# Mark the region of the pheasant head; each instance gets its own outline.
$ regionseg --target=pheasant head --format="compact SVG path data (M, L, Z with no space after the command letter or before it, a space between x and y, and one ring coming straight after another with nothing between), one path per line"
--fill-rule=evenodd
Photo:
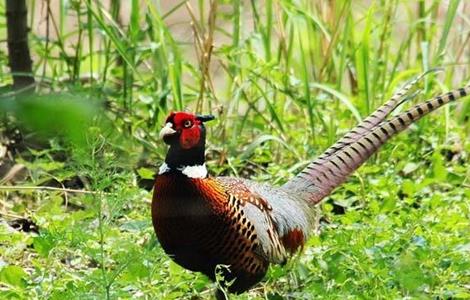
M164 126L160 132L160 138L170 147L165 159L165 163L160 168L160 174L171 171L180 172L190 177L204 177L208 174L204 164L205 160L204 151L205 153L205 139L206 135L204 122L213 120L215 116L209 115L200 115L184 112L172 112L167 118Z

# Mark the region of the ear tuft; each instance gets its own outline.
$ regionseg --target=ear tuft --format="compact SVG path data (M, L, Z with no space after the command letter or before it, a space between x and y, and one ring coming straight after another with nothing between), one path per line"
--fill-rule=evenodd
M209 114L210 115L198 115L197 114L196 119L202 122L205 122L210 121L215 119L215 117L214 116Z

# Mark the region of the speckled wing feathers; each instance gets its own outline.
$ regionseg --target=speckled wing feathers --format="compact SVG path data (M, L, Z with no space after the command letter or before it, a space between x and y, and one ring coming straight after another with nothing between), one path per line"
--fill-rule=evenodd
M313 216L312 209L306 203L295 198L293 194L289 194L277 188L255 182L245 179L225 177L218 177L217 180L223 184L229 193L235 195L240 202L244 212L255 227L261 247L256 251L270 262L283 264L291 253L302 247L311 232Z
M249 190L245 185L242 180L231 178L221 179L217 179L224 185L231 200L231 206L235 205L240 208L239 214L246 216L253 227L257 237L256 241L258 247L254 248L256 253L268 261L275 263L283 263L287 260L288 255L282 243L271 215L272 207L268 202L259 195Z

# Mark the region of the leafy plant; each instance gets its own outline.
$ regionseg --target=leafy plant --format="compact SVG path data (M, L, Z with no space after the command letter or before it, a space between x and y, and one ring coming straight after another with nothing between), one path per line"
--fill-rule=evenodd
M415 98L422 100L442 91L465 84L469 80L468 5L462 1L356 1L121 1L69 1L61 0L57 9L48 1L30 1L29 11L30 43L37 85L35 94L26 99L8 89L12 81L5 50L0 49L0 78L2 121L0 184L0 299L113 299L118 298L209 299L215 288L201 275L188 272L171 261L160 247L152 229L149 207L153 175L166 151L157 134L169 110L187 109L214 113L218 120L208 127L208 163L214 175L237 175L280 184L301 170L313 158L382 102L408 79L434 67L445 67L443 74L429 76ZM427 117L387 145L317 209L321 223L303 251L286 266L271 268L265 281L251 292L232 297L236 299L457 298L470 298L469 222L470 109L467 101ZM0 2L0 24L5 24L5 6ZM0 36L6 36L4 25L0 27Z

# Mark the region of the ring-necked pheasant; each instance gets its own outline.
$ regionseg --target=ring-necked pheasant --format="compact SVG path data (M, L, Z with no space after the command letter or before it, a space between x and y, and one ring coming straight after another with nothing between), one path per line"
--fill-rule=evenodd
M228 265L230 270L224 269L225 282L234 281L228 288L228 292L239 293L247 290L262 279L270 263L282 264L305 243L310 234L313 220L311 207L318 203L360 166L389 139L432 111L450 102L470 94L470 85L436 97L418 105L387 120L388 115L405 100L404 96L417 80L404 87L388 101L306 167L302 172L280 187L276 187L239 178L208 176L204 156L206 135L204 123L215 118L210 115L199 115L183 112L170 113L159 136L169 145L169 151L156 179L152 205L153 226L163 249L176 263L190 270L201 272L214 281L216 265Z

